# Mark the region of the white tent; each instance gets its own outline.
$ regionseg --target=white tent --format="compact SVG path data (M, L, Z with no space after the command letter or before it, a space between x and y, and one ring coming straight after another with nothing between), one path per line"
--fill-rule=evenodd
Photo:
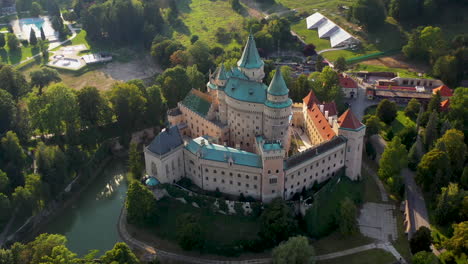
M360 42L346 31L337 25L319 12L317 12L307 18L306 21L307 25L307 29L318 29L318 34L320 38L330 38L330 43L332 48L346 46L355 43Z

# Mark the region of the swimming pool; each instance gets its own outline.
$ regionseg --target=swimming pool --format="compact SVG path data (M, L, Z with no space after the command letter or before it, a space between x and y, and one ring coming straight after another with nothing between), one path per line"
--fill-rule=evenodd
M20 19L19 24L20 22L21 27L25 25L34 25L38 30L39 28L39 31L42 26L43 28L44 20L43 18L23 18L25 19Z

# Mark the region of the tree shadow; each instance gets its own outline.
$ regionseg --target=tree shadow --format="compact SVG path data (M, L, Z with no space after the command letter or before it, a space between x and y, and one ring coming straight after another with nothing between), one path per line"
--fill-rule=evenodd
M189 36L191 35L191 31L190 30L184 22L179 18L174 21L172 26L173 26L174 31L178 32L185 35Z
M2 62L7 63L8 63L8 56L7 51L3 48L1 48L0 51L0 57Z
M379 50L383 51L399 49L402 47L406 40L406 36L404 34L397 25L386 22L377 30L369 31L367 38L370 43L376 46Z
M192 0L178 0L176 1L178 10L183 13L189 13L193 10L190 7L191 2L192 4Z
M22 57L22 52L21 48L19 48L15 50L10 50L8 54L8 56L10 64L16 64L20 62Z

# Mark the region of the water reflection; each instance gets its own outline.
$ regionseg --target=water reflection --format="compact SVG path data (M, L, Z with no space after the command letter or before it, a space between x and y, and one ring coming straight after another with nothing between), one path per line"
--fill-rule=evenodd
M123 205L127 189L127 184L124 177L125 171L125 161L116 160L110 163L86 191L82 193L74 205L69 207L58 217L51 222L44 232L62 234L67 236L68 241L67 246L73 251L82 256L92 249L99 249L101 254L112 248L114 244L120 240L117 229L117 224L121 209Z

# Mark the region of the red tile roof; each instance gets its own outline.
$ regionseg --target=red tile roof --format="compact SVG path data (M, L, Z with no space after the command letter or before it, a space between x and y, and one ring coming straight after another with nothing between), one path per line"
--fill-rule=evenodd
M450 102L449 99L447 99L441 102L441 109L442 111L446 111L448 110L450 106Z
M435 93L440 92L440 95L444 97L451 97L453 94L452 90L445 85L443 85L438 87L434 89L433 90L433 94L437 94Z
M363 125L352 112L350 109L348 109L340 116L338 120L338 125L339 123L340 127L351 129L357 129L363 126Z
M347 76L342 76L344 75L340 74L339 79L340 86L344 88L357 88L357 83L351 78Z
M331 102L325 103L326 102L320 103L319 101L316 97L312 90L310 91L308 95L303 99L304 104L308 106L307 107L309 110L314 104L317 105L324 105L324 112L327 111L329 112L329 116L333 116L338 114L337 108L335 102Z
M307 107L308 109L311 108L314 103L316 104L320 103L319 102L312 90L311 90L308 95L304 98L303 99L303 103L308 106Z
M328 140L332 138L336 135L328 121L320 110L317 104L313 104L311 108L307 111L308 115L314 124L315 127L318 131L323 140Z

